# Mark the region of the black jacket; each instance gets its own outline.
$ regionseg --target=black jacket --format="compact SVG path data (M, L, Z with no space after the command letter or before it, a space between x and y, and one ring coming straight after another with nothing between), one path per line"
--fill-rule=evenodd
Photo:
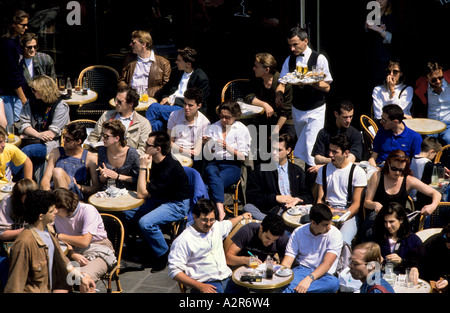
M247 202L253 204L262 212L268 212L273 208L280 205L276 200L276 196L281 194L278 183L278 172L276 169L272 171L261 171L261 166L258 166L249 176L246 192ZM306 175L301 167L288 161L288 172L291 194L291 196L299 198L303 200L303 204L310 204L313 202L313 198L311 190L311 186L307 186L305 180Z

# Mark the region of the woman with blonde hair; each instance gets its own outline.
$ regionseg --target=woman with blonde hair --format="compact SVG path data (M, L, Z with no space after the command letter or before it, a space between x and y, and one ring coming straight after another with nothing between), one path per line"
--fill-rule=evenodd
M104 146L98 148L98 164L99 168L100 182L105 185L108 180L115 180L116 186L118 188L125 188L128 190L136 190L137 186L137 180L139 173L139 152L134 148L127 146L127 142L125 138L125 127L120 120L111 120L103 123L102 134L101 134Z
M55 81L47 75L41 75L33 78L29 84L32 90L33 96L23 108L20 117L19 133L21 134L22 144L21 149L32 161L34 166L38 168L38 172L35 175L36 180L39 184L42 174L43 166L45 163L46 155L50 153L53 148L60 146L61 133L64 128L69 122L69 106L61 99L61 95Z

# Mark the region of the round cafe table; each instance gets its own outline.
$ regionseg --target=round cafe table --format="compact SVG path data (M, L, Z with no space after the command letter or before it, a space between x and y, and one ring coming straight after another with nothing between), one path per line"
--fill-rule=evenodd
M145 199L141 199L137 198L137 193L133 191L128 191L126 194L118 196L114 198L102 198L97 196L97 193L89 197L88 202L96 207L98 211L105 212L117 212L124 211L136 208L144 204Z
M275 272L272 279L266 279L263 275L262 282L244 282L240 280L241 276L245 273L251 271L251 268L245 266L241 266L234 271L232 277L233 282L240 286L253 290L268 292L274 291L287 285L292 281L294 277L293 273L288 276L278 276Z
M157 100L155 98L149 97L147 102L145 102L139 101L139 103L137 107L135 109L136 111L141 112L143 111L145 113L150 105L155 102L157 102ZM114 98L109 101L109 105L114 108L116 107L115 103L115 99Z
M432 119L424 118L414 118L410 119L404 119L403 121L407 127L413 130L422 135L428 135L441 133L446 130L447 127L446 124L440 121Z
M302 215L292 215L287 212L287 211L282 214L282 218L284 222L287 226L295 229L296 228L302 225L300 222Z
M82 95L81 91L77 91L77 93L73 88L72 93L72 95L70 99L64 100L68 105L72 105L80 107L85 104L93 102L98 98L98 94L96 92L89 89L87 95Z
M177 153L174 153L173 156L180 162L182 166L187 167L192 167L193 163L193 159L185 155Z
M395 293L429 293L432 291L431 286L429 283L424 280L419 278L418 283L417 285L410 288L409 288L405 286L401 286L396 283L393 287Z
M9 194L11 194L12 190L10 191L4 191L4 187L8 185L14 186L13 185L15 184L13 183L0 182L0 201L6 196Z

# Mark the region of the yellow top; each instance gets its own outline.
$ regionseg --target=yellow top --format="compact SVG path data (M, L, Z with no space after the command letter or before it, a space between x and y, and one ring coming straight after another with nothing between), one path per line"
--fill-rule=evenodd
M6 143L3 153L0 153L0 182L10 182L12 178L12 174L10 168L10 164L11 160L17 167L25 163L27 157L19 148L12 144Z

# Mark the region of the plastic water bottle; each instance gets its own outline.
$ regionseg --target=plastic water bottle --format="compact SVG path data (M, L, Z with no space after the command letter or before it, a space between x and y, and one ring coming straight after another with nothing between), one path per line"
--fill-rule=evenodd
M273 277L273 264L272 259L270 255L268 255L266 259L266 278L268 279L272 279Z

